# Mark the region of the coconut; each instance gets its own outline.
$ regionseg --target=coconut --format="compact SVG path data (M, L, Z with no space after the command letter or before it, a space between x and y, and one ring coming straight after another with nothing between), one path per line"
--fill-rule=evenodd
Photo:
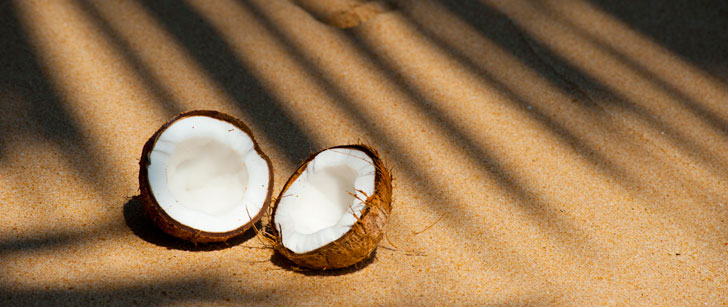
M383 236L391 207L392 177L375 151L368 146L360 145L349 145L330 148L312 155L302 164L286 183L274 205L271 221L276 251L299 266L315 269L332 269L348 267L368 258L376 248Z
M273 173L270 160L260 149L248 127L236 118L219 112L201 110L180 114L162 126L145 144L141 156L139 177L141 197L146 213L159 228L170 235L192 242L221 242L242 234L261 218L269 206L273 183Z

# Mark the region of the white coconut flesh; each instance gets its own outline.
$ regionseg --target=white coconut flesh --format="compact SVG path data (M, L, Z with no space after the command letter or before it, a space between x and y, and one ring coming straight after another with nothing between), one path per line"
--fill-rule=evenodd
M179 223L197 230L214 233L221 233L234 230L246 224L260 212L267 196L269 180L269 171L267 163L256 151L251 137L240 129L228 122L204 116L189 116L172 123L158 138L149 156L148 177L152 194L163 211Z
M341 148L335 148L321 152L310 161L304 170L289 187L279 202L274 217L275 225L280 233L283 246L296 253L303 253L315 250L338 239L348 231L361 215L365 205L364 201L374 193L376 170L370 157L360 150Z

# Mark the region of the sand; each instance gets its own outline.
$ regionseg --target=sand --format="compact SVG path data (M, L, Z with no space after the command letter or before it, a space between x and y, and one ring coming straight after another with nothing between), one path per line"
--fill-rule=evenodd
M4 1L0 4L0 214L0 305L432 305L727 305L728 299L728 79L726 3L718 1L705 7L659 1L466 1L395 1L375 4L357 0L153 1L130 0ZM138 163L143 144L162 124L180 111L211 109L229 113L248 124L275 167L274 196L305 156L336 144L366 143L377 149L394 171L394 203L387 236L372 258L355 268L322 272L300 271L265 246L252 232L225 244L195 246L164 235L144 217L138 200Z

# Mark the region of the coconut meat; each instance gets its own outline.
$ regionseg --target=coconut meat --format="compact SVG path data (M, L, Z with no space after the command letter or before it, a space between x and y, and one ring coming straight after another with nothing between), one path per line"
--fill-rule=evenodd
M239 128L228 122L205 116L189 116L174 122L161 133L149 155L148 176L152 194L163 211L173 219L186 226L206 232L220 233L234 230L246 224L259 213L267 196L270 172L267 163L256 151L251 137Z
M281 234L282 245L296 253L303 253L312 251L336 240L346 233L357 220L365 207L364 201L374 193L375 175L376 171L371 158L365 153L359 150L344 148L333 148L320 153L306 165L305 169L288 188L279 202L274 216L275 226Z

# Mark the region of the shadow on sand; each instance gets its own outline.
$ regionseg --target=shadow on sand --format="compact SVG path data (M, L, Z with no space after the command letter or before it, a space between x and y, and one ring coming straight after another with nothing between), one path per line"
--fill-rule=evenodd
M137 195L124 204L123 212L125 223L135 235L147 242L170 249L190 251L212 251L224 249L241 244L255 237L255 231L252 227L242 235L231 239L225 242L211 243L193 243L182 240L172 236L164 232L156 226L150 218L145 214L142 202ZM260 221L255 224L258 229L262 226Z

